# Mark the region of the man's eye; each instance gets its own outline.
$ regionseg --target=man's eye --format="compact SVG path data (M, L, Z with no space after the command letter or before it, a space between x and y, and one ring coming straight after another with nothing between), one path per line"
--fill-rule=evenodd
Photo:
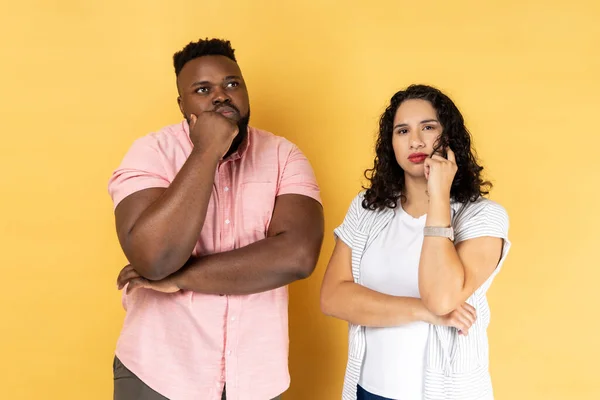
M233 82L229 82L227 85L227 87L237 87L239 86L239 82L235 82L235 81Z
M199 87L196 91L196 92L201 93L208 93L209 89L206 87Z

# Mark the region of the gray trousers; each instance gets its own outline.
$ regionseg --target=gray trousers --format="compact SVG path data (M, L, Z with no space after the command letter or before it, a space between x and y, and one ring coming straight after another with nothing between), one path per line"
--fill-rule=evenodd
M169 400L169 399L161 395L149 387L134 374L123 365L116 356L113 363L114 389L114 400ZM222 400L226 400L226 392L224 387L222 396ZM281 400L281 396L278 396L271 400Z

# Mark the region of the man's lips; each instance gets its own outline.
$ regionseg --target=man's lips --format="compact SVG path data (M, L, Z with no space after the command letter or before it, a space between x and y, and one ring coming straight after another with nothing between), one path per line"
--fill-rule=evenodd
M230 106L222 106L214 110L217 112L221 114L226 117L231 117L238 116L239 112L234 108Z

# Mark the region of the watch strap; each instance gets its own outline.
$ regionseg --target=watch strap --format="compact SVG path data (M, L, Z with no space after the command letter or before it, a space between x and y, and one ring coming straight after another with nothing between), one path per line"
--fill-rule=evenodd
M425 227L424 228L424 236L445 237L452 241L454 240L454 235L453 228L451 227L441 227L431 226L427 226Z

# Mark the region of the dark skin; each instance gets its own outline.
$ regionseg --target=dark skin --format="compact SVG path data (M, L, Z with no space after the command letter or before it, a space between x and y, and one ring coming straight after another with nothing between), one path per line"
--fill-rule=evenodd
M190 123L190 137L195 147L169 188L151 188L134 193L122 201L115 210L117 232L122 247L130 263L120 272L117 283L120 290L128 283L128 291L141 287L166 292L186 290L212 294L251 294L273 289L307 277L313 272L319 255L324 232L324 220L322 207L316 200L302 195L289 194L276 197L273 216L265 239L239 249L197 258L191 256L203 225L214 182L215 171L221 161L235 150L238 133L238 122L249 113L248 93L238 64L224 56L204 56L188 62L180 72L177 82L180 95L178 102L182 113Z

